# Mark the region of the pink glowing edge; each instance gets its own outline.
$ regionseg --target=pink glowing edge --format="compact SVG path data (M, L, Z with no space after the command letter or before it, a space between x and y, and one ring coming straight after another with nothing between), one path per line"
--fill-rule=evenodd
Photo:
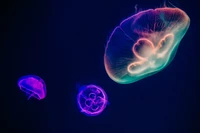
M106 107L107 105L108 104L109 104L107 95L105 91L100 87L96 85L91 84L89 85L81 86L79 90L79 92L77 96L77 103L81 113L85 114L87 116L96 116L102 113ZM87 91L87 89L92 89L90 88L94 88L96 89L98 93L102 94L103 98L102 96L101 99L103 102L102 106L100 106L97 110L97 111L92 112L88 110L91 108L86 107L82 107L82 105L80 101L80 99L84 94L83 95L84 91ZM85 100L87 100L86 97Z
M18 85L21 91L25 92L28 96L28 100L32 97L37 98L35 99L41 100L45 98L46 96L47 91L46 88L45 82L39 77L35 75L29 75L21 77L18 81ZM29 79L27 78L33 78L37 80L38 82L42 83L43 87L43 88L39 90L40 92L41 93L35 92L35 91L24 86L23 83L25 81Z
M174 57L179 44L180 44L180 40L182 39L186 32L190 24L190 19L186 13L182 10L178 8L173 8L167 7L165 6L164 8L160 8L144 10L132 15L120 22L119 26L116 26L112 32L108 39L105 47L104 62L105 69L109 77L116 82L122 84L127 84L135 82L144 78L148 76L150 76L160 71L166 67L171 62ZM127 67L126 71L115 71L122 69L122 66L121 68L119 67L111 66L112 62L112 59L105 53L108 53L107 50L114 34L116 30L120 29L128 39L135 41L128 35L124 31L122 27L123 23L135 17L135 21L136 20L144 13L150 11L156 11L159 10L163 10L161 11L168 10L177 10L181 12L184 17L183 21L182 26L185 27L184 32L181 36L179 35L178 37L173 34L171 34L175 31L181 32L178 30L182 29L179 27L178 29L173 27L172 32L170 32L165 36L158 42L160 43L158 47L152 47L152 52L154 54L149 54L156 57L161 60L162 58L166 60L165 61L164 63L158 65L154 65L154 61L153 63L137 55L139 54L135 52L134 46L132 49L133 55L137 58L130 58L130 60L136 59L127 65L129 66L123 68ZM166 37L171 37L170 47L167 47L168 49L161 53L158 53L159 48L161 43ZM141 71L133 71L130 69L131 67L140 66L139 65L143 65L139 70ZM139 33L142 35L146 35L138 31L134 31L138 34ZM176 45L172 45L172 43L175 39ZM142 40L144 40L144 37L136 42L137 43ZM171 54L169 54L173 49L175 52ZM149 63L145 66L144 63ZM126 60L126 58L125 58L121 60ZM119 62L120 66L121 64L123 63ZM154 36L155 38L158 36ZM111 54L112 56L112 52L110 52ZM112 68L116 68L115 70ZM152 46L152 43L150 43L151 45ZM163 57L166 56L166 58ZM170 49L171 51L168 50ZM152 68L153 70L150 69ZM147 70L149 71L144 71Z

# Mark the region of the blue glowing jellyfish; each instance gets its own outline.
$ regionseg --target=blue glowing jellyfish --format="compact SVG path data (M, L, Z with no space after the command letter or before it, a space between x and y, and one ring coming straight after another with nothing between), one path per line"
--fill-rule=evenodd
M77 98L78 107L79 107L81 112L88 116L96 116L102 113L102 112L106 107L108 103L108 99L106 94L104 90L100 87L95 85L85 85L87 86L82 86L79 88L79 92Z
M28 100L32 97L37 98L35 99L41 100L45 98L46 96L46 87L45 83L40 77L33 75L29 75L21 77L18 81L18 85L20 89L21 90L27 94L28 96Z

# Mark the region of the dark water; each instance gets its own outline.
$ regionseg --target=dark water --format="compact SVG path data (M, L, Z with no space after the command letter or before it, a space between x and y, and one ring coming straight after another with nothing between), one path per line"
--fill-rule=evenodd
M198 7L197 1L169 1L186 12L192 21L189 29L182 41L175 57L171 64L161 72L157 74L132 84L126 85L121 85L114 82L106 75L103 63L104 48L109 36L114 28L124 19L135 13L134 5L138 4L138 8L146 9L159 7L163 5L163 1L153 0L140 0L136 1L132 0L100 0L76 0L78 1L56 0L45 1L33 0L26 1L18 0L1 1L1 44L0 51L1 93L2 102L1 109L1 119L0 132L5 133L111 133L199 133L200 117L199 98L200 94L199 75L199 55L198 51L199 47L198 31ZM77 107L76 100L77 91L76 84L90 84L92 83L101 86L107 93L110 104L101 115L94 117L88 117L80 113ZM46 82L47 90L47 95L46 99L39 101L35 99L28 100L25 94L18 89L17 80L22 76L30 74L38 75Z

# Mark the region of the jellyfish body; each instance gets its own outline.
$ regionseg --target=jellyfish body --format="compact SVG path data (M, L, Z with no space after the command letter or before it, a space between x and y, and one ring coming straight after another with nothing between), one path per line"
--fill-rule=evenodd
M87 85L85 86L81 86L79 90L79 92L77 96L77 100L78 106L81 112L88 116L96 116L102 113L102 112L106 107L108 103L108 100L107 95L104 90L100 87L95 85Z
M118 83L127 84L135 82L144 78L152 75L160 71L166 67L173 59L177 51L180 42L187 31L189 27L190 23L190 19L185 12L178 8L171 8L165 7L163 8L159 8L146 10L138 13L126 19L120 23L120 25L115 28L110 37L105 48L104 61L105 68L107 73L111 79Z
M45 83L40 77L33 75L29 75L21 77L18 81L18 85L20 89L21 90L27 94L28 98L28 100L32 97L37 98L35 99L41 100L45 98L46 96L46 87Z

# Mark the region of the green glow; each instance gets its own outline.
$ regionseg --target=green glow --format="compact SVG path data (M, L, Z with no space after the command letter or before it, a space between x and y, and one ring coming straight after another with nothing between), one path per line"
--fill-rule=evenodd
M119 26L115 28L108 41L105 51L104 59L104 63L106 71L111 79L118 83L127 84L135 82L144 78L152 75L164 69L172 61L176 54L180 42L184 36L188 29L190 24L190 19L185 12L178 8L169 8L165 7L163 8L151 9L144 11L138 13L128 18L121 22Z

